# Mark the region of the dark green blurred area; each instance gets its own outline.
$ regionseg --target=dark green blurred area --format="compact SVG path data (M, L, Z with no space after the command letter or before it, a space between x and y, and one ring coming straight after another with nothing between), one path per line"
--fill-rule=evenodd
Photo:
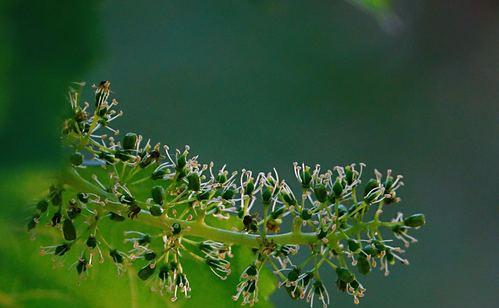
M93 276L79 287L69 265L52 272L50 258L38 256L39 242L32 242L22 228L32 202L42 194L59 165L58 126L65 107L65 91L70 82L109 80L125 114L118 128L137 132L179 148L187 143L204 160L227 165L231 169L249 168L263 172L275 167L285 177L290 179L293 160L326 166L363 161L371 168L392 169L405 175L401 207L387 210L387 214L425 212L428 226L416 233L421 242L409 248L410 267L396 266L386 279L379 272L367 277L364 284L368 289L360 307L496 307L499 273L497 263L498 180L499 6L495 1L395 1L393 7L398 20L383 6L369 6L368 13L343 1L289 1L255 0L251 1L169 1L154 5L134 1L74 2L38 1L0 1L0 134L4 149L0 155L1 226L0 257L0 306L41 307L71 305L77 307L129 305L127 281L111 275L113 268L103 267L103 275ZM331 278L328 287L335 307L351 306L351 298L336 291ZM293 302L279 289L272 298L276 306L305 307L304 302ZM152 306L165 302L143 291L140 300Z

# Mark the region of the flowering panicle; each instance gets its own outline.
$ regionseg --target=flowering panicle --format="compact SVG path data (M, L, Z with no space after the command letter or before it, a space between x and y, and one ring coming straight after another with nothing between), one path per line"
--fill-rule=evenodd
M312 306L315 302L325 307L330 303L329 291L334 287L352 296L355 304L364 296L365 289L359 280L377 267L386 275L394 263L410 264L403 255L405 251L392 240L391 235L406 248L417 240L409 233L425 224L424 214L405 216L400 213L391 220L382 220L383 208L397 205L401 200L397 192L403 184L402 177L389 170L384 174L375 169L373 177L364 182L365 164L352 164L325 169L318 165L312 167L304 163L294 163L293 170L300 189L295 190L274 170L268 173L255 173L249 170L229 171L225 165L217 169L213 163L201 163L188 146L181 150L175 150L132 132L122 135L110 125L124 113L115 109L119 102L110 98L110 81L103 81L94 87L94 103L82 102L81 96L82 84L69 92L71 111L62 128L63 141L72 151L67 169L59 181L49 188L45 197L38 201L27 225L33 235L39 227L53 228L62 235L59 242L41 248L41 255L51 255L57 260L72 258L77 275L84 277L97 261L111 260L120 273L134 267L138 277L162 295L168 294L173 301L191 296L190 270L183 261L187 258L202 263L217 277L223 280L232 274L231 261L238 259L232 252L232 246L241 246L253 250L253 259L240 274L233 299L254 306L259 300L259 283L262 272L270 268L292 298L306 300ZM109 224L125 229L133 225L135 230L124 230L124 243L113 243L103 225ZM320 276L327 267L334 274L336 282ZM302 257L295 257L300 249Z

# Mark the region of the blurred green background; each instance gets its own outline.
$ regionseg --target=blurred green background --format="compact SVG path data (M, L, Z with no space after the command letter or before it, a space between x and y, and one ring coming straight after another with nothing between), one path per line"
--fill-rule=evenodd
M378 273L364 280L369 290L360 307L496 307L499 298L498 241L498 188L499 8L497 1L303 1L248 0L242 1L166 1L154 3L133 1L0 1L0 133L3 149L0 153L0 306L37 307L55 306L94 307L130 306L127 280L110 275L92 276L79 287L69 266L53 271L49 258L38 257L39 242L32 242L22 228L30 212L28 208L43 192L60 163L58 129L65 105L65 90L71 81L112 80L112 87L126 115L117 126L178 147L189 144L202 160L228 164L231 169L249 168L264 172L275 166L284 177L291 178L291 162L319 163L326 167L363 160L371 168L391 168L405 176L401 207L404 212L425 212L429 224L416 234L421 241L409 249L410 267L397 266L387 279ZM304 302L292 302L281 289L271 297L275 306L304 307ZM328 287L335 307L351 305L351 298L336 291L331 283ZM143 288L140 295L141 304L151 306L165 304ZM104 266L100 271L112 273L114 269Z

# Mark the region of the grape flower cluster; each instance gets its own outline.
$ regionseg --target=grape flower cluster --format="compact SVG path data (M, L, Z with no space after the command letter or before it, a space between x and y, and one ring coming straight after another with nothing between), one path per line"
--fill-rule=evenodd
M409 233L425 224L424 214L404 215L400 213L390 221L381 219L384 208L394 206L401 201L397 192L403 184L402 177L389 170L384 173L374 170L374 176L363 183L364 164L352 164L325 170L320 166L294 163L293 169L299 188L293 190L275 169L268 173L254 173L248 170L232 173L224 166L216 169L213 163L201 163L188 147L174 151L166 145L156 144L138 134L129 132L121 136L120 132L109 125L124 113L115 109L119 102L110 98L110 81L103 81L94 86L95 100L91 104L80 99L84 83L69 90L70 113L62 128L62 141L71 151L67 168L57 182L50 186L45 197L38 201L27 226L31 233L42 233L44 229L55 230L58 239L54 245L41 247L41 255L52 255L56 261L72 256L74 269L79 277L85 277L94 264L106 260L114 263L119 274L133 266L138 277L150 284L152 290L170 296L173 302L180 296L188 298L193 287L189 281L189 269L184 262L186 257L203 263L222 281L231 275L231 262L235 257L231 246L242 246L252 250L253 259L239 275L239 282L234 288L233 300L252 306L258 302L259 280L263 268L270 268L291 298L307 300L311 306L316 302L325 307L330 304L329 289L335 288L352 296L356 305L366 292L360 278L378 267L386 276L394 263L410 264L403 255L407 247L417 240ZM132 229L124 231L123 236L129 248L120 250L109 240L108 226L121 223ZM320 276L328 269L334 272L336 284L327 284Z

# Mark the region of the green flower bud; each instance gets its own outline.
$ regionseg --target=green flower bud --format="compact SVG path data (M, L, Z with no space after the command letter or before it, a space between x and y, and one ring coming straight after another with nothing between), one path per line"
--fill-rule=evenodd
M296 205L296 201L293 195L289 194L286 192L282 191L281 194L282 198L286 204L290 205L291 206Z
M225 191L221 188L217 188L216 190L215 188L215 194L214 192L213 198L217 198L221 197L224 192Z
M108 122L106 118L104 118L106 114L107 114L110 109L106 107L101 107L97 114L101 117L99 120L99 124L103 125L101 126L106 126Z
M59 256L63 256L65 253L69 251L70 247L68 244L61 244L55 248L55 255Z
M143 246L149 244L151 241L151 236L148 234L144 234L139 238L138 243Z
M118 250L114 249L109 251L111 252L109 253L111 257L114 262L119 264L123 263L124 259L123 257Z
M71 220L76 218L81 212L81 208L79 208L75 203L68 208L67 213L68 216Z
M153 251L149 251L144 254L144 259L148 261L150 261L156 258L157 254Z
M375 179L370 179L366 185L365 189L364 190L364 198L366 198L371 191L379 186L379 184L377 180ZM375 195L371 195L369 198L369 200L365 199L368 201L372 201L376 196Z
M257 269L255 265L250 265L247 269L246 267L245 273L246 275L251 276L256 276L258 272L257 273Z
M187 176L188 184L188 189L192 191L199 191L200 189L200 179L199 175L195 173L192 173Z
M181 230L181 228L180 224L176 223L175 222L172 226L172 233L175 235L180 234Z
M226 182L227 181L227 177L225 173L224 172L220 172L220 174L219 172L216 178L217 183L222 184Z
M228 200L232 199L235 194L235 191L234 190L229 188L230 189L225 190L222 195L222 199L227 200Z
M342 184L340 179L338 178L337 178L333 186L333 191L336 198L338 198L340 197L342 193L344 188Z
M319 239L323 239L327 236L327 232L325 230L321 229L320 230L317 234L317 238Z
M168 278L169 272L170 269L169 269L168 265L163 265L159 270L158 277L162 280L164 281L165 280Z
M390 188L391 189L394 182L394 178L391 176L387 176L387 177L384 184L385 190L386 192L390 192Z
M178 264L176 262L172 261L171 261L169 265L170 270L173 271L177 269L178 269Z
M154 186L151 191L151 195L153 200L156 204L162 205L165 192L163 187L161 186Z
M70 157L70 161L72 165L77 166L81 165L83 162L83 155L79 152L74 152Z
M355 281L350 282L350 286L355 290L358 290L360 286L359 282L357 280L353 280Z
M347 244L348 242L348 248L351 252L355 253L360 251L360 247L361 247L360 243L355 240L351 239L348 239Z
M64 239L68 241L72 241L76 239L76 231L75 227L73 223L70 219L65 219L63 223L63 227L62 227L64 238Z
M300 176L302 184L302 187L306 189L310 188L310 184L312 180L312 177L310 171L310 167L306 166L301 170L300 175Z
M360 285L357 280L353 280L350 284L351 287L355 290L357 290L358 289Z
M186 166L187 162L187 156L188 154L186 150L184 153L180 155L177 159L176 170L179 171L180 171Z
M253 181L254 180L249 180L245 187L244 188L244 194L250 196L251 196L255 189L255 185Z
M150 264L143 267L143 268L138 271L138 276L140 279L145 281L146 280L150 277L151 277L155 270L155 266L152 264Z
M377 250L373 245L369 244L368 244L363 247L363 249L364 253L368 255L374 256L377 255L378 251Z
M253 221L253 216L249 215L245 215L243 218L243 224L246 226L250 225Z
M295 281L299 278L300 272L299 268L295 267L288 273L287 278L290 281Z
M132 150L136 148L137 140L138 139L137 134L133 133L127 133L123 138L123 144L122 142L123 149L128 150Z
M83 203L86 204L88 202L89 198L88 194L86 193L78 193L77 196L78 200Z
M314 194L317 200L322 203L326 201L327 199L327 190L324 184L317 184L314 188Z
M373 244L376 249L377 252L379 253L386 250L386 246L381 242L379 241L375 241Z
M300 216L303 220L307 220L311 219L312 215L312 211L309 209L303 209L303 211L302 211Z
M80 258L77 263L76 268L78 274L81 274L87 270L87 260L84 258Z
M261 191L261 193L262 199L264 204L269 204L272 197L272 192L271 187L267 186L264 186Z
M125 194L121 195L119 199L121 203L129 205L135 204L135 198L129 194L127 193L123 193Z
M363 256L359 256L357 260L357 262L356 266L359 272L360 273L364 275L368 274L370 272L371 266L369 261Z
M97 245L97 241L95 237L91 236L89 236L86 241L86 246L90 248L95 248Z
M344 171L345 169L345 179L348 185L351 185L353 182L353 175L354 177L353 171L351 167L352 166L345 166Z
M210 198L210 195L211 193L208 189L207 191L201 192L196 195L196 198L200 201L206 200Z
M423 226L425 223L425 218L424 214L414 214L404 219L404 225L409 227L416 228Z
M161 216L163 212L163 210L161 206L157 205L153 205L149 207L149 210L152 216Z
M51 219L52 225L52 226L56 226L57 225L61 222L62 218L62 215L60 211L59 211L55 213L54 214Z
M344 283L349 283L353 281L355 277L354 276L347 268L339 267L336 270L337 275L339 280L346 282Z

